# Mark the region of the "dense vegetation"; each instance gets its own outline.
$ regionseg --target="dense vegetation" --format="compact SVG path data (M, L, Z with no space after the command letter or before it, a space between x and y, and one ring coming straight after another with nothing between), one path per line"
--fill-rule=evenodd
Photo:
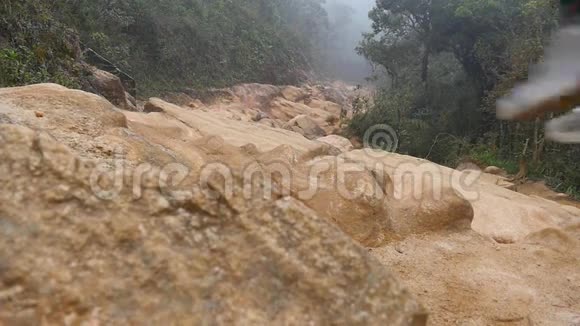
M452 166L465 157L472 157L485 164L498 165L514 173L518 171L520 160L528 162L530 176L547 176L551 184L562 191L577 192L580 184L580 149L576 146L566 146L545 142L543 138L543 122L539 120L528 123L499 122L495 118L495 100L527 77L529 65L540 60L545 42L558 23L558 2L550 0L379 0L370 15L373 22L373 32L365 36L358 51L389 74L390 82L375 100L375 104L354 118L350 126L351 132L360 136L373 124L386 123L394 127L400 135L401 151Z
M314 70L314 66L324 63L319 54L322 50L319 46L328 30L328 21L320 0L88 0L3 0L0 6L0 86L46 81L74 84L79 77L79 70L74 68L75 55L75 38L80 38L84 45L95 50L135 77L141 91L151 92L179 87L203 87L228 85L238 82L295 83Z
M75 86L79 72L74 65L79 53L75 47L76 35L66 26L53 18L51 9L46 3L39 1L3 0L0 4L0 86L9 86L48 81L53 81L69 86Z

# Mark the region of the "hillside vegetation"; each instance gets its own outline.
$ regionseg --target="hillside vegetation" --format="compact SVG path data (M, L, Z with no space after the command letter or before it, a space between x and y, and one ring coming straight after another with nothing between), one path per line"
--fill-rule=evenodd
M0 3L0 87L47 81L53 81L67 85L74 85L82 75L74 64L78 51L78 40L110 60L136 78L141 91L152 92L186 86L193 87L225 86L240 82L257 82L277 84L293 84L306 77L321 61L319 44L328 29L327 17L320 1L304 0L126 0L93 1L89 0L58 0L54 1L32 0L7 0Z
M374 30L366 36L357 50L376 65L387 71L391 83L378 94L372 107L362 107L350 126L351 133L362 137L369 127L378 123L387 123L395 128L400 138L400 151L437 162L453 166L466 157L474 158L484 165L499 165L514 174L527 163L530 176L545 178L560 191L577 193L580 182L580 149L576 146L566 146L544 141L543 121L539 120L526 123L500 122L495 118L495 102L517 83L525 80L531 64L540 61L545 43L558 23L558 2L551 0L515 0L511 1L477 0L380 0L370 14Z

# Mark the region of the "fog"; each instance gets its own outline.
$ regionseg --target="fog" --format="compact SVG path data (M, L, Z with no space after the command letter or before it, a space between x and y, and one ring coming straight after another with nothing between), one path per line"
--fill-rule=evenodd
M355 50L362 38L362 33L371 31L371 23L368 17L368 13L375 4L375 0L327 0L325 5L329 16L330 25L332 34L329 42L327 70L330 77L356 83L363 83L366 77L369 77L372 73L371 67L364 57L358 55Z

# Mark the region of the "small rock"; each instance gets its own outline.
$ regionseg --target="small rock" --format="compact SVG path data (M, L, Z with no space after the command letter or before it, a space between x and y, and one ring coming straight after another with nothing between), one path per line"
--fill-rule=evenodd
M258 122L264 119L266 119L269 117L264 112L260 111L256 112L258 113L251 119L255 122Z
M328 144L337 148L342 152L348 152L354 149L354 147L351 142L351 141L343 137L336 135L329 135L329 136L318 138L317 141Z
M289 130L294 131L301 134L307 138L313 140L322 137L326 136L326 132L310 117L306 115L299 115L288 122L284 127L285 129Z
M145 104L144 108L144 112L147 113L160 112L164 112L164 108L163 107L165 103L161 100L157 98L152 98Z
M399 253L402 254L404 253L404 251L401 247L400 245L395 245L394 249Z
M39 111L35 111L35 116L38 118L43 118L44 116L44 112Z
M488 166L488 167L484 169L484 173L493 174L491 175L507 176L508 173L504 170L498 167L494 166Z

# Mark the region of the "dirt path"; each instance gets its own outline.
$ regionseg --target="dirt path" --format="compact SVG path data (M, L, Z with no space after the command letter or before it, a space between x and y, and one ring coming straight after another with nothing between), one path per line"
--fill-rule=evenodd
M531 196L536 196L547 199L555 201L563 205L574 206L572 207L580 208L580 201L574 199L566 196L563 194L558 193L549 188L544 182L528 182L517 187L517 192Z
M574 237L557 230L547 230L531 236L522 243L510 245L500 245L471 231L449 231L434 235L412 237L398 243L372 250L371 253L398 276L427 308L430 314L430 325L505 325L516 326L541 325L580 326L580 249L577 229Z

